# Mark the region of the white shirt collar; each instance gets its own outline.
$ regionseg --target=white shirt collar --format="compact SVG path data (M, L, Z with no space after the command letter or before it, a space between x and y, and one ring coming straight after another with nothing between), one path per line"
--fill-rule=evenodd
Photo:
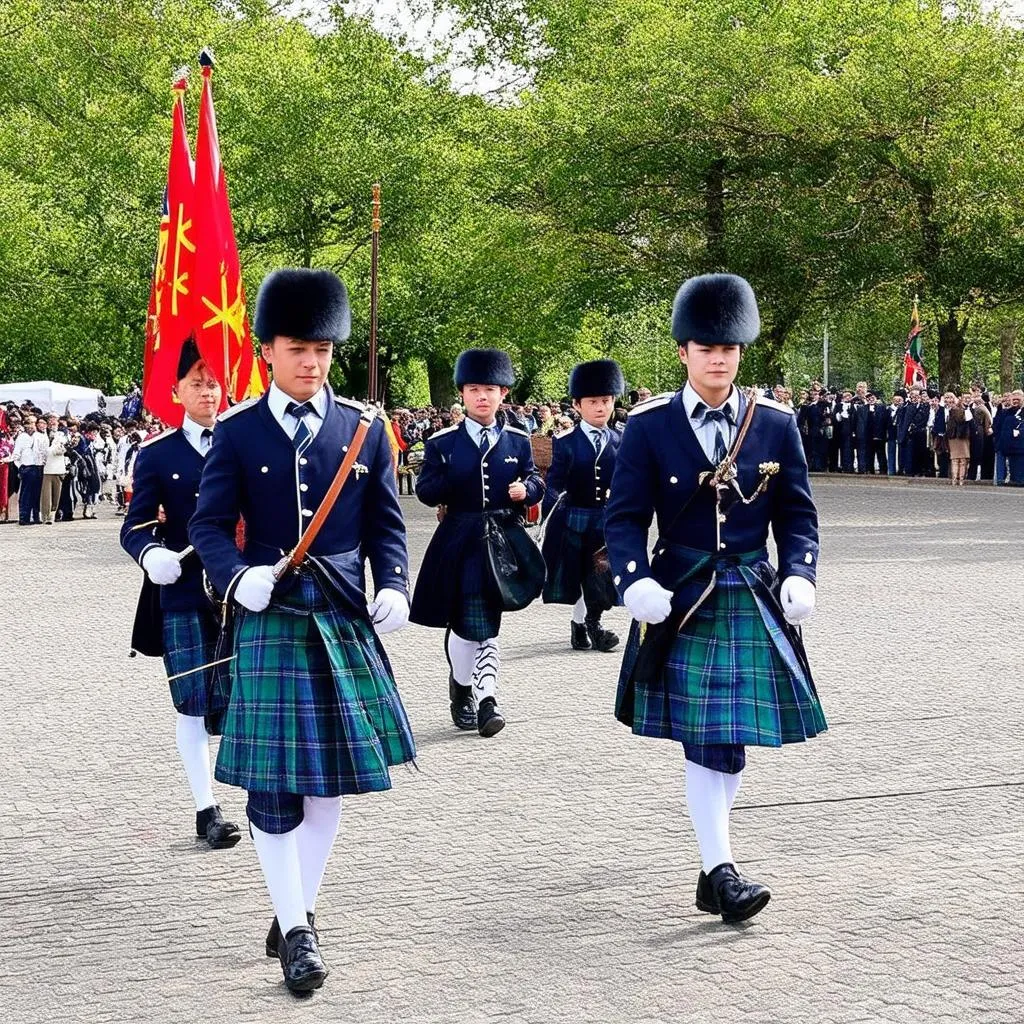
M687 419L692 420L693 413L698 404L705 404L688 380L683 388L682 399ZM732 385L728 399L717 409L724 409L727 405L732 413L732 421L735 425L739 419L739 390Z
M272 382L267 392L267 399L270 410L278 422L286 428L286 432L291 436L296 426L296 418L289 415L288 423L285 422L286 410L289 403L295 401L273 382ZM308 400L322 420L325 416L328 399L326 385Z
M206 429L214 429L204 427L185 414L181 429L189 442L198 452L203 453L202 444L202 432Z
M471 438L477 446L479 446L481 434L485 427L466 415L464 421L468 432ZM500 431L500 425L496 421L486 428L489 432L489 438L492 445L495 441Z
M589 441L593 444L595 443L594 434L600 435L603 447L606 444L609 434L607 427L602 428L594 426L581 419L578 425L578 429L582 430Z

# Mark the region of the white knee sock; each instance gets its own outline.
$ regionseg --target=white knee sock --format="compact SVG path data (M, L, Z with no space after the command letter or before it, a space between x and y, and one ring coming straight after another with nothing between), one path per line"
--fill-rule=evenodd
M456 682L461 685L470 685L478 645L477 641L467 640L459 636L453 632L449 632L447 640L447 650L453 673Z
M212 789L212 780L209 759L209 749L208 736L203 717L181 715L177 714L176 743L195 803L196 811L211 807L215 802Z
M473 666L472 681L474 696L478 704L483 700L489 698L496 698L496 691L498 674L500 667L500 657L496 638L491 638L478 644Z
M733 774L723 773L722 778L726 794L728 810L731 812L736 796L742 784L742 772Z
M581 596L573 607L572 612L572 622L576 624L584 624L586 616L586 605L583 597Z
M723 773L711 770L686 760L686 791L688 808L699 846L703 867L706 873L724 863L733 863L729 834L729 803Z
M282 935L286 935L292 928L307 925L306 913L296 832L298 828L283 834L272 834L261 831L255 825L251 825L253 840Z
M303 801L304 819L295 831L301 875L301 879L305 910L314 913L317 896L333 844L338 831L341 811L341 797L314 797L306 796Z

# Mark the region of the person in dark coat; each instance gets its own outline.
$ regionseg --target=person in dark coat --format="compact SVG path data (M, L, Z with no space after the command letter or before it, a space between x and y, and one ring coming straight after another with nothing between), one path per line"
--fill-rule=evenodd
M754 916L771 898L767 887L744 879L737 870L729 839L729 813L740 785L746 746L802 742L827 728L796 625L813 614L819 546L817 516L795 417L790 407L742 393L734 385L743 351L759 334L760 318L751 285L734 275L707 275L684 282L674 302L672 332L689 378L681 392L656 398L632 411L619 451L606 521L606 537L615 584L634 620L625 650L616 701L616 718L638 734L681 742L685 756L687 801L703 864L697 883L696 907L732 923ZM769 563L766 545L770 528L778 548L778 571ZM649 529L655 515L659 532L651 555L648 549ZM739 441L748 415L752 417L744 441Z
M437 431L428 439L416 491L418 499L428 506L441 508L439 526L429 544L419 572L412 607L412 622L446 630L445 641L450 668L449 694L452 722L462 730L476 729L481 736L493 737L506 725L496 699L500 657L498 637L506 600L492 560L496 547L517 550L521 558L538 551L522 526L527 507L540 503L546 487L534 464L530 438L524 430L507 424L498 411L515 379L511 361L505 352L494 349L468 349L456 361L454 379L467 413L459 425ZM538 597L544 583L542 561L534 595Z
M176 743L196 807L195 833L215 849L233 846L240 838L238 826L224 818L213 794L207 726L223 708L213 706L212 675L218 624L203 587L201 561L189 550L187 527L195 511L201 473L211 446L216 417L221 400L221 386L200 356L193 338L183 343L178 363L175 393L184 409L182 428L166 430L142 445L135 464L133 501L120 529L121 546L142 567L148 582L140 598L140 615L148 615L152 620L136 625L151 632L154 652L161 648L177 718ZM153 602L149 587L159 587L159 603Z
M1007 460L1007 472L1006 485L1016 487L1024 487L1024 394L1020 391L1014 391L1011 395L1011 408L1008 415L1004 416L1001 422L1001 444Z
M230 703L225 714L215 777L246 790L250 830L275 913L265 944L266 956L278 959L288 990L302 994L320 987L327 976L314 923L316 899L338 829L342 796L390 789L390 768L416 757L412 733L380 635L403 628L409 616L407 547L390 446L382 411L332 394L327 382L334 348L350 336L350 311L345 285L329 270L289 269L274 271L261 283L253 326L274 379L264 396L241 403L220 416L188 533L213 584L234 617ZM303 558L291 569L289 558L306 536L346 458L351 471ZM376 587L372 602L365 593L364 563L368 561ZM235 547L238 518L245 520L244 552Z
M626 388L620 366L614 360L597 360L576 365L569 376L568 391L581 422L554 439L552 463L547 475L543 507L546 522L543 549L547 572L543 601L573 606L570 629L570 644L574 650L612 651L617 645L620 637L601 626L601 615L618 602L609 571L595 565L595 556L605 548L604 527L605 509L621 435L608 426L615 400Z
M854 454L856 446L856 436L854 422L854 418L856 406L851 392L847 390L843 392L835 405L836 428L839 439L839 471L845 474L852 474L854 470Z
M1005 440L1003 434L1004 420L1013 415L1014 394L1009 393L1002 395L993 417L994 482L997 487L1005 484L1007 477L1007 463L1005 449Z
M890 422L889 411L886 406L879 402L877 392L869 391L866 398L867 414L867 452L866 457L868 473L888 474L887 444L888 431Z

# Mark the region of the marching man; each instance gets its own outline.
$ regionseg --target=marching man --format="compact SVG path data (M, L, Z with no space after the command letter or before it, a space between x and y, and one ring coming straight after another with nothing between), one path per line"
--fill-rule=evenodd
M194 553L188 554L187 526L196 506L201 475L212 441L214 425L221 398L221 386L201 358L192 338L183 343L177 370L175 393L185 411L182 428L164 431L141 446L133 471L134 496L120 533L121 546L141 565L148 579L141 596L133 645L148 653L162 653L177 717L176 741L196 808L196 834L215 849L234 846L241 838L237 825L224 819L213 795L207 726L223 708L213 706L212 669L218 625L202 584L202 566ZM151 587L159 587L158 601L152 601Z
M334 346L350 336L350 310L345 285L330 271L279 270L264 280L257 301L254 328L273 373L273 383L262 398L243 403L222 414L189 533L217 590L235 611L233 681L216 769L218 780L247 789L250 828L276 915L266 940L266 955L279 958L287 987L295 993L320 988L327 974L314 925L316 898L339 823L342 795L390 789L389 766L414 760L414 742L388 659L377 636L404 627L409 615L406 535L399 507L390 448L383 423L373 409L333 395L327 383ZM368 606L364 591L363 560L369 560L377 595ZM247 526L244 555L234 546L235 525L241 514Z
M633 619L619 681L615 716L637 734L681 741L686 757L686 797L702 860L695 906L732 924L754 916L768 903L770 890L739 875L730 842L729 815L741 781L747 745L778 746L811 738L827 728L797 626L814 611L818 544L817 516L796 420L791 408L757 396L755 401L734 386L743 349L759 336L760 320L754 292L743 278L722 274L691 278L678 290L673 310L672 331L689 380L680 392L653 398L632 411L618 456L605 528L614 580ZM770 526L778 549L778 572L769 564L766 546ZM648 558L648 529L656 514L659 536Z
M446 649L450 667L449 690L451 717L458 729L476 729L484 738L496 735L506 724L496 701L500 659L498 642L502 611L521 607L540 594L545 573L540 553L521 525L527 506L540 502L545 486L534 464L527 432L503 423L497 413L515 378L509 355L496 349L468 349L457 358L454 377L467 413L461 424L435 432L428 440L416 491L418 499L429 506L441 506L440 523L426 551L413 598L412 622L446 629ZM520 570L514 578L498 577L495 568L495 552L504 546L514 548Z
M573 650L612 651L620 641L618 635L601 627L601 614L618 603L610 572L595 565L595 556L605 547L604 526L606 506L621 435L608 426L616 398L626 389L620 365L612 360L598 360L579 364L571 371L567 389L582 422L554 438L551 466L547 474L544 507L547 523L543 549L547 570L543 602L573 605L570 640Z

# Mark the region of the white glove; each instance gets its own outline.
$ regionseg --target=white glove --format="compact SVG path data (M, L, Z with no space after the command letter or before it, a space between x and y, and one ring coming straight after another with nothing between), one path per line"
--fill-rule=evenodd
M141 564L152 583L159 586L170 585L176 582L180 578L182 571L181 565L175 552L163 547L152 547L142 557Z
M399 630L408 624L410 613L409 601L403 592L390 588L385 588L378 591L374 600L368 607L368 612L373 623L375 631L380 635Z
M671 611L672 592L662 587L651 576L636 581L624 591L623 600L632 617L641 623L656 624L665 620Z
M786 578L781 585L780 594L780 600L786 621L794 625L799 624L809 619L815 609L816 593L814 584L802 577L793 575Z
M239 579L233 593L234 600L247 609L254 612L260 612L266 609L270 603L276 581L273 574L273 567L268 565L262 565L247 569Z

